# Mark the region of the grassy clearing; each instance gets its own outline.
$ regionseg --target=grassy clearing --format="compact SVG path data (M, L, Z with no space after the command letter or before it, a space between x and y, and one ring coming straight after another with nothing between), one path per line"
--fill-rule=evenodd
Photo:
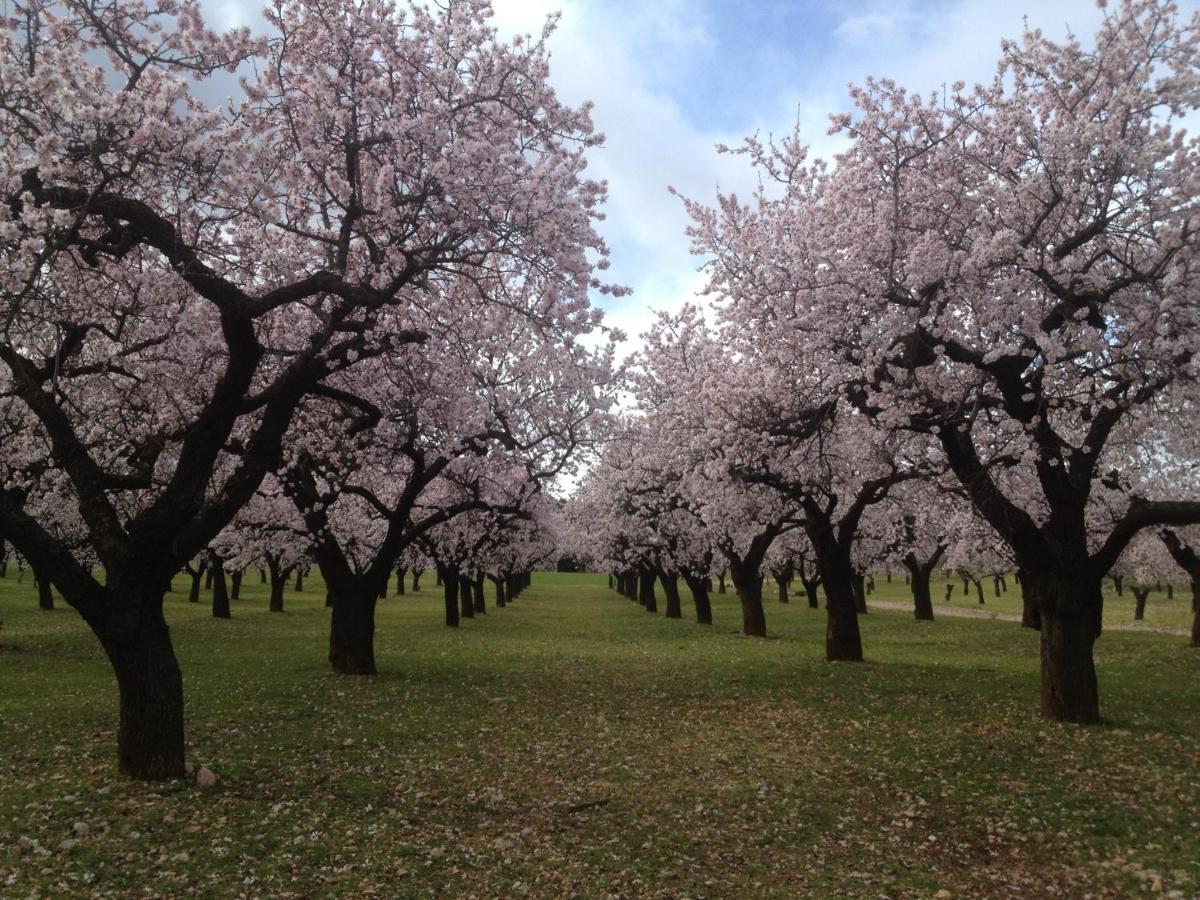
M30 583L0 582L0 896L481 896L930 897L943 888L956 896L1128 896L1157 889L1180 898L1200 893L1200 656L1178 637L1110 632L1097 645L1106 726L1077 729L1036 719L1037 637L1008 623L944 618L930 626L901 613L873 612L863 622L867 664L830 666L822 661L824 613L768 602L769 640L742 639L734 599L714 595L715 628L651 616L605 589L603 577L543 575L515 605L451 631L440 625L440 596L434 588L380 604L378 679L334 677L324 665L327 617L315 579L284 616L267 614L264 590L249 577L233 621L219 622L175 596L169 612L186 679L190 757L219 773L220 783L208 791L181 783L150 787L117 778L113 761L114 685L101 653L73 611L38 612ZM79 821L91 831L70 850L58 849ZM22 835L42 848L21 852Z

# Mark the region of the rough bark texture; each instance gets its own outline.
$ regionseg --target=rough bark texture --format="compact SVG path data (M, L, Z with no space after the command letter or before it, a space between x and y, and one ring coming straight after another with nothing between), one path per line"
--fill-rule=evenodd
M54 610L54 598L49 579L43 577L36 571L33 572L39 600L39 608L46 611L50 611Z
M757 566L744 565L731 565L730 574L742 609L743 619L743 635L766 638L767 632L762 596L763 575Z
M639 584L639 601L648 612L655 613L658 611L657 600L654 588L655 576L651 570L644 569L639 572L638 578Z
M446 577L439 572L444 593L445 623L447 627L458 627L460 623L459 604L458 605L459 582L457 577Z
M909 581L914 604L914 617L920 621L934 621L934 611L931 598L931 574L932 566L923 566L905 560L905 564L909 569Z
M1151 589L1150 587L1134 586L1132 589L1135 599L1134 621L1143 621L1147 599Z
M212 576L212 616L216 618L227 619L231 618L231 608L226 579L222 561L217 557L213 556L210 562L209 572Z
M661 570L658 574L659 580L662 586L665 600L665 617L678 619L682 618L681 600L678 588L678 576Z
M485 583L485 575L481 572L477 572L471 584L472 589L475 613L480 614L486 614Z
M696 619L698 624L712 625L712 612L709 594L709 583L707 579L693 576L685 576L686 582L692 594L696 612Z
M147 597L130 634L100 635L101 642L113 666L118 685L120 713L117 738L119 767L124 774L143 780L160 780L183 777L185 756L183 687L181 673L162 612L162 598Z
M350 675L377 675L374 651L375 616L377 593L373 590L362 590L340 585L334 597L331 620L329 661L334 671Z
M459 587L459 591L460 613L462 618L474 618L475 610L474 600L471 580L466 575L458 574Z

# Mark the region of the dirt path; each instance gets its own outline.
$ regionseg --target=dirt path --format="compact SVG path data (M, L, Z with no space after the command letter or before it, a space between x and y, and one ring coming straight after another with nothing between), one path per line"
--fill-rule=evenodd
M1020 615L1001 613L935 604L935 616L940 616L979 619L988 619L1009 622L1020 623ZM1106 623L1102 627L1107 631L1152 633L1164 635L1189 636L1190 632L1184 628L1164 626L1141 625L1133 623ZM896 601L879 601L873 600L868 602L868 607L891 611L912 612L912 604Z

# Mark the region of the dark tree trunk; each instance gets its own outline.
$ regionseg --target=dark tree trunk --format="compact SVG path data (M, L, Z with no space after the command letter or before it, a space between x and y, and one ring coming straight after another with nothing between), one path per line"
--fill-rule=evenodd
M998 574L993 575L994 596L998 599L1001 595L1002 576Z
M505 588L505 583L503 577L499 576L489 576L494 585L496 593L496 606L503 609L507 604L507 596Z
M692 594L696 612L697 624L712 625L712 612L709 594L709 586L708 579L691 576L685 576L685 580Z
M820 577L809 579L801 579L806 593L809 608L814 609L819 609L819 600L818 591L821 581Z
M477 572L472 583L472 588L474 604L474 611L478 614L487 614L484 586L485 586L485 575L481 572Z
M788 604L790 599L788 589L788 585L791 578L791 573L786 570L782 571L772 571L772 576L777 585L778 593L778 601L782 604Z
M329 661L334 671L349 675L376 675L377 671L374 650L375 616L377 600L377 590L366 587L360 583L339 584L334 595L331 619Z
M654 588L655 576L652 570L642 569L639 573L639 592L638 597L639 601L648 612L654 613L658 611L656 594Z
M1135 598L1135 602L1134 621L1143 621L1147 599L1151 589L1150 587L1135 586L1132 588Z
M1200 578L1193 577L1191 581L1193 620L1191 634L1191 647L1200 647Z
M853 572L851 581L855 603L855 609L858 614L866 614L868 611L866 603L865 594L864 576L861 573Z
M1048 719L1081 723L1099 722L1098 686L1093 656L1094 642L1099 635L1102 612L1101 578L1087 579L1084 563L1077 566L1061 565L1060 573L1039 574L1026 567L1022 571L1022 586L1038 609L1041 627L1041 713Z
M444 586L445 578L444 573L440 567L435 570L435 586Z
M867 572L866 579L866 594L869 595L875 590L875 583L873 574Z
M457 577L444 577L440 566L438 572L438 580L443 586L445 614L445 624L449 627L458 627L460 623L459 605L458 603L459 581Z
M120 714L117 738L119 767L122 773L141 780L161 780L184 777L185 771L184 712L182 677L162 612L162 598L147 596L131 626L133 630L125 634L100 636L101 642L113 666L118 682Z
M227 619L231 618L230 600L222 560L214 555L210 559L209 572L213 579L212 594L212 614L213 618Z
M1173 600L1173 585L1169 580L1165 585L1166 592L1168 600Z
M398 567L396 571L396 577L395 594L398 596L404 596L406 591L406 581L405 577L407 573L407 569L404 567Z
M944 602L950 602L956 585L951 584L947 584L945 593L944 598Z
M1034 598L1026 587L1028 579L1019 569L1014 575L1014 579L1020 588L1022 597L1022 626L1036 630L1041 630L1041 615Z
M296 577L294 589L297 592L303 592L304 588L304 566L298 566L296 572Z
M1118 596L1123 596L1123 576L1119 575L1113 575L1111 578L1115 589Z
M333 592L327 589L326 592L324 606L329 609L334 609L335 601Z
M54 599L50 581L39 574L37 570L33 570L33 573L38 594L39 606L40 610L50 611L54 610Z
M213 567L210 565L206 571L205 574L204 584L205 590L210 590L213 588L215 573Z
M270 592L269 612L282 613L284 610L284 596L290 570L281 570L280 561L272 557L268 557L268 561Z
M863 658L862 643L849 560L822 560L823 583L827 598L826 659L831 662L838 661L861 662Z
M985 605L985 601L984 590L982 580L975 580L974 583L977 595L978 603L980 605Z
M727 593L726 582L726 574L724 570L718 574L718 594L723 595Z
M207 562L202 562L198 568L193 568L189 565L186 570L191 580L188 602L193 603L199 603L203 576L207 568Z
M658 576L663 589L666 604L665 613L667 618L681 619L682 615L681 600L678 588L678 576L664 571L659 571Z
M243 570L236 570L230 573L230 599L235 601L240 599L240 592L243 576Z
M463 618L474 618L475 610L471 579L462 573L458 574L459 588L459 597L461 616Z
M260 584L266 585L268 582L267 570L263 567L259 565L258 569L260 576Z
M608 583L608 587L611 591L614 586L614 579L612 574L610 573L607 579Z
M741 605L743 617L743 635L766 638L767 632L762 596L763 575L758 565L744 564L731 565L730 574Z
M914 617L920 621L934 621L934 611L931 598L931 582L932 566L923 566L912 560L905 560L909 573L909 579L914 605Z
M420 591L420 585L419 583L423 570L419 569L414 569L412 575L412 591L415 593Z

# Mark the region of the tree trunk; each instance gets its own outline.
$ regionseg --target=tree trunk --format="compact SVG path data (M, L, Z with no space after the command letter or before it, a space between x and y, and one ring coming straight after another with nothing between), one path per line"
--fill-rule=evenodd
M639 601L648 612L654 613L658 612L657 601L654 586L655 576L653 572L647 569L641 569L638 576L639 582Z
M1191 583L1193 618L1191 637L1191 647L1200 647L1200 578L1193 577Z
M790 599L788 589L788 584L790 577L789 573L783 572L772 572L772 576L777 585L778 591L778 601L782 604L788 604Z
M460 621L459 606L458 602L459 582L457 577L444 577L439 567L438 576L443 588L445 613L445 624L449 627L459 627Z
M403 567L398 567L396 571L396 581L395 592L397 596L404 596L406 589L406 582L405 577L407 573L407 569Z
M242 582L243 574L243 570L235 570L230 575L230 599L235 601L240 599L240 589Z
M1115 589L1118 596L1123 596L1123 576L1119 575L1113 575L1111 578Z
M475 611L471 580L465 574L458 574L460 611L462 618L474 618Z
M304 566L298 566L296 572L296 579L294 589L297 592L302 592L304 588L303 580L304 576Z
M978 603L980 605L985 605L984 590L982 580L975 580L974 583L977 595Z
M284 610L284 598L286 586L290 572L282 570L278 561L268 558L270 593L269 612L282 613Z
M1019 570L1014 574L1014 579L1020 588L1022 597L1022 615L1021 626L1037 630L1041 630L1041 616L1034 599L1027 587L1028 580L1025 574Z
M507 597L504 580L501 576L492 578L496 592L496 604L498 608L504 608L507 604Z
M801 575L801 582L803 586L807 597L808 605L810 609L819 609L819 600L818 591L821 581L821 577L806 578Z
M914 603L914 617L920 621L934 621L934 611L931 598L931 579L932 569L928 567L907 563L909 570L909 581Z
M1135 597L1135 602L1134 621L1143 621L1145 610L1147 597L1151 589L1147 587L1134 586L1132 589Z
M855 609L858 614L866 614L868 611L865 598L864 576L860 573L854 571L851 582L855 604Z
M117 738L119 767L122 773L140 780L163 780L183 777L185 772L184 709L182 677L162 611L162 595L156 601L150 596L141 604L130 635L101 637L101 642L113 666L118 683L120 712Z
M195 603L199 602L203 576L207 568L207 563L202 563L199 568L193 569L189 567L187 571L191 579L188 602Z
M420 588L419 580L423 571L422 569L414 569L412 575L412 592L419 592Z
M377 671L374 650L375 614L377 599L377 591L363 588L361 584L340 585L334 597L331 619L329 661L334 671L349 675L376 675Z
M474 610L476 614L486 614L486 606L484 586L485 584L485 575L481 572L477 572L473 581L472 586L474 605Z
M268 582L267 572L266 569L259 565L258 570L260 574L260 584L266 585Z
M863 658L861 634L849 561L822 560L823 583L827 598L826 659L831 662L838 661L861 662Z
M665 613L667 618L682 619L681 599L678 588L678 576L661 570L658 574L659 580L663 588L666 605Z
M730 573L743 612L743 634L747 636L766 637L767 633L764 608L762 602L763 575L758 567L743 565L731 565Z
M707 579L690 576L685 576L685 580L692 594L695 606L697 623L712 625L712 612Z
M204 585L206 590L211 590L213 587L215 574L211 564L205 573Z
M214 555L210 562L209 572L213 580L212 617L222 619L231 619L230 600L222 561Z
M726 574L724 570L718 574L718 594L723 595L727 593L726 582Z
M1100 576L1091 583L1082 575L1085 565L1073 566L1060 564L1059 573L1038 574L1026 568L1022 572L1022 587L1037 607L1041 626L1041 712L1044 717L1058 721L1090 723L1099 721L1098 686L1093 656L1094 642L1099 635L1102 610Z
M54 610L54 599L49 580L41 576L37 570L33 570L36 587L38 593L39 607L41 610L48 611Z

